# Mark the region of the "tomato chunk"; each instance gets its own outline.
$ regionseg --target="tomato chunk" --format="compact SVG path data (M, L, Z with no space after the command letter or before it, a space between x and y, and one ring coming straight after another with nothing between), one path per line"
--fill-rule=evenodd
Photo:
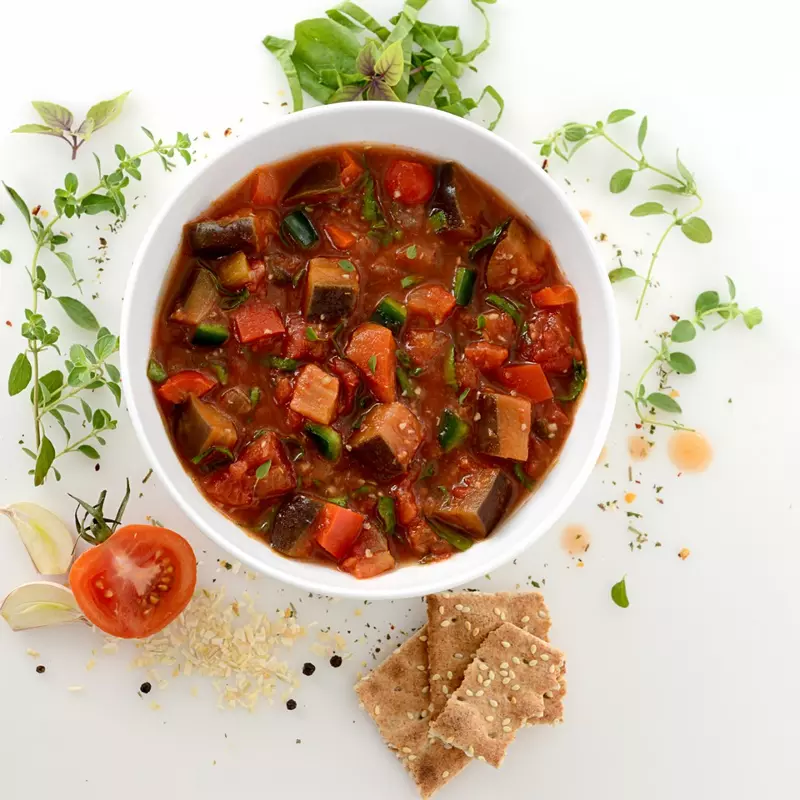
M196 560L192 548L182 536L165 528L148 525L128 525L119 529L103 543L84 552L74 563L69 574L69 583L78 604L88 620L106 633L121 638L145 638L161 630L178 616L188 605L196 585Z
M191 394L201 397L217 385L216 380L198 371L190 370L184 370L168 378L157 390L159 397L174 404L179 404L185 402Z
M326 503L316 522L315 536L318 543L337 560L343 558L350 549L361 531L365 519L363 515L332 503Z
M530 399L536 404L553 398L553 393L542 367L538 364L520 364L501 368L498 373L499 380L505 385Z
M527 326L527 335L518 349L523 357L539 364L546 373L566 373L572 368L573 360L581 358L581 352L567 323L558 311L541 311Z
M477 367L482 370L493 370L503 365L509 357L509 349L503 346L481 341L469 344L465 349L465 356Z
M280 314L275 306L262 302L254 302L241 307L234 312L232 316L238 340L244 344L255 342L267 338L285 333L285 329Z
M395 402L396 397L396 384L395 373L396 367L395 340L390 330L380 325L372 323L364 323L354 330L346 351L347 358L359 368L371 390L380 401L387 403Z
M575 303L577 299L573 287L568 285L554 285L556 286L546 287L532 294L532 300L535 305L542 308L553 307Z
M387 190L392 198L406 205L413 205L425 203L430 199L434 188L434 177L432 171L425 165L417 162L402 160L395 160L388 168L385 178L385 185Z
M429 284L420 286L410 292L407 299L407 305L409 313L428 318L437 325L443 322L455 307L456 303L454 295L439 284Z
M251 201L254 206L274 206L278 203L280 196L280 189L278 180L272 171L267 168L263 168L256 171L253 177L251 192Z

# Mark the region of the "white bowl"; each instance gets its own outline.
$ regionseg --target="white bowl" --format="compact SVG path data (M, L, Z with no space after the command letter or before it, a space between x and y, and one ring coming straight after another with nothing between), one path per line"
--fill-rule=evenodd
M618 382L620 344L611 287L583 221L545 171L498 136L472 123L443 112L403 103L360 102L322 107L294 114L240 141L206 165L168 202L151 226L135 258L124 299L121 334L123 386L134 427L151 465L182 509L214 541L250 568L315 593L362 598L399 598L419 596L466 583L514 558L554 524L583 486L601 451L611 420ZM179 461L163 423L146 371L150 350L152 328L171 261L179 245L183 225L258 165L279 161L311 149L337 144L359 142L395 145L419 150L433 157L459 162L507 197L551 244L562 269L578 293L589 378L562 455L532 497L515 510L486 540L440 563L406 566L366 581L317 563L286 559L243 531L206 501Z

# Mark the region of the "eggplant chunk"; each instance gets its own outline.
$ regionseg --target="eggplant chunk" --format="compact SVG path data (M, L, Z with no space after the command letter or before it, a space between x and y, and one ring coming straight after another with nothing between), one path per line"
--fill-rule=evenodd
M496 246L488 262L486 270L486 280L488 288L493 291L506 289L518 284L537 283L544 277L545 267L545 260L549 252L549 245L542 239L531 240L529 234L517 220L512 220L504 236Z
M458 230L464 226L464 219L460 208L456 183L456 173L457 165L452 162L447 162L437 167L435 190L429 202L429 216L434 218L434 222L439 230ZM436 223L437 217L440 221Z
M240 251L237 252L221 260L216 266L216 273L222 286L227 289L236 290L240 289L250 282L252 278L250 266L246 255Z
M496 457L522 461L527 461L529 437L531 430L531 402L525 398L493 393L483 393L479 399L478 408L480 418L477 430L477 451Z
M302 172L291 185L283 199L283 203L289 205L296 203L312 202L342 191L341 166L337 159L327 159L314 163Z
M416 416L402 403L377 404L366 415L359 430L350 439L349 444L351 452L378 480L387 481L405 472L422 441L422 428Z
M185 297L172 314L171 319L182 324L196 326L203 322L211 313L216 306L218 298L218 294L213 276L208 269L198 269L195 274L191 287Z
M307 318L323 319L335 322L350 314L356 306L359 293L359 273L353 268L351 263L342 259L318 257L309 260L305 291L304 313ZM342 263L351 268L349 271L341 266Z
M272 547L287 556L295 558L309 557L313 549L313 535L315 523L324 504L320 501L307 496L298 494L285 501L277 512L271 536Z
M184 455L191 460L213 447L230 449L235 446L238 436L233 422L220 410L213 405L202 401L192 394L182 407L176 427L176 439Z
M256 253L259 249L259 241L256 216L252 214L230 217L217 220L207 220L194 223L189 226L189 241L193 252L205 255L226 255L238 251L243 251L249 253Z
M433 514L435 518L446 524L462 530L477 538L485 538L496 525L502 516L511 498L511 480L499 469L484 468L474 473L464 480L469 490L461 497L448 497Z

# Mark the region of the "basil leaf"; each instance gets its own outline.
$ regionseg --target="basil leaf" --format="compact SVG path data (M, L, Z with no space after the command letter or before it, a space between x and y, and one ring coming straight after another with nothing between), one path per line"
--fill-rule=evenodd
M157 384L161 384L166 380L168 376L162 365L155 358L151 358L148 364L147 373L148 378L153 382Z
M8 382L8 392L9 396L14 396L25 390L31 381L32 375L32 367L26 351L18 354L12 365L9 375Z
M113 198L107 195L94 194L90 194L82 200L80 208L81 212L89 215L93 215L109 211L114 211L118 208Z
M403 75L404 68L403 47L401 41L395 41L386 47L374 63L373 74L380 77L383 83L387 86L394 86L399 83Z
M564 132L565 139L569 142L577 142L585 138L587 134L586 128L580 125L573 124L565 127Z
M6 264L10 264L12 260L12 256L11 252L7 249L2 249L4 250L0 250L0 261Z
M383 496L378 499L377 508L378 514L383 523L384 529L387 535L394 535L396 527L396 514L395 501L392 497Z
M62 135L60 130L36 123L30 123L17 127L10 132L15 133L20 133L41 134L61 137Z
M465 536L449 527L436 522L429 518L427 522L435 533L442 539L458 550L463 552L469 549L475 543L472 539Z
M702 315L712 309L717 308L720 304L720 299L719 294L715 291L712 290L703 292L697 297L695 305L695 311L698 316Z
M54 103L39 101L32 101L32 105L47 126L64 131L68 131L71 129L74 119L72 112L68 109L60 105Z
M89 458L93 460L98 460L100 457L100 455L96 449L89 445L85 444L78 447L78 450L83 454Z
M671 340L676 343L684 343L693 340L696 336L696 329L692 322L688 320L680 320L674 327L671 333Z
M661 203L650 201L636 206L630 213L631 216L636 217L640 217L667 213L664 207Z
M647 396L646 401L648 404L660 410L670 413L682 413L682 410L680 406L672 397L660 392L654 392Z
M262 42L265 48L275 56L286 77L291 93L293 104L293 111L303 110L303 96L297 69L291 58L295 48L295 42L293 41L267 35Z
M568 392L564 395L555 398L561 402L571 402L577 399L583 390L586 382L587 374L585 363L573 360L573 377Z
M259 466L256 470L256 479L259 480L266 478L270 471L271 467L271 460L269 460Z
M694 216L688 219L681 225L681 229L688 239L697 243L708 243L712 241L712 232L708 224L702 218Z
M675 352L669 355L669 363L672 368L673 369L680 374L693 374L696 370L696 365L693 359L685 353L679 352Z
M726 276L726 280L729 293L730 300L733 301L736 296L736 288L734 283L732 279L728 276Z
M302 62L318 76L318 81L332 89L339 88L333 80L323 81L319 73L326 68L341 73L356 73L356 59L361 49L358 40L350 30L329 19L318 18L302 21L295 26L295 44L292 59L295 63Z
M624 576L620 581L612 586L610 594L612 599L615 604L622 608L629 608L629 601L626 589L626 580Z
M610 282L614 283L629 279L637 276L636 270L626 267L619 267L610 271L608 275Z
M613 193L620 193L629 187L635 170L629 169L621 169L613 174L610 180L610 191Z
M613 111L608 115L607 122L609 124L614 124L620 122L629 117L635 115L635 111L628 109L619 109L614 111Z
M83 138L89 138L89 134L107 125L116 119L121 114L126 99L130 91L128 91L110 100L100 102L92 106L87 113L86 121L91 122L91 130Z
M92 311L81 302L76 299L65 296L55 298L72 321L80 327L86 330L94 331L99 328L99 323Z
M471 261L474 261L478 254L487 247L491 246L493 247L497 245L500 239L506 231L512 220L509 218L498 225L490 232L471 246L468 251L468 256Z

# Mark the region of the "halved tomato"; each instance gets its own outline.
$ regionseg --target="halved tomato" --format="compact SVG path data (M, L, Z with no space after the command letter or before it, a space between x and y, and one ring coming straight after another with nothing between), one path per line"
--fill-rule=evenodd
M88 620L106 633L121 638L145 638L161 630L178 616L188 605L196 585L196 559L191 546L182 536L165 528L146 525L128 525L119 529L105 542L83 553L74 563L69 575L69 583L78 604Z

